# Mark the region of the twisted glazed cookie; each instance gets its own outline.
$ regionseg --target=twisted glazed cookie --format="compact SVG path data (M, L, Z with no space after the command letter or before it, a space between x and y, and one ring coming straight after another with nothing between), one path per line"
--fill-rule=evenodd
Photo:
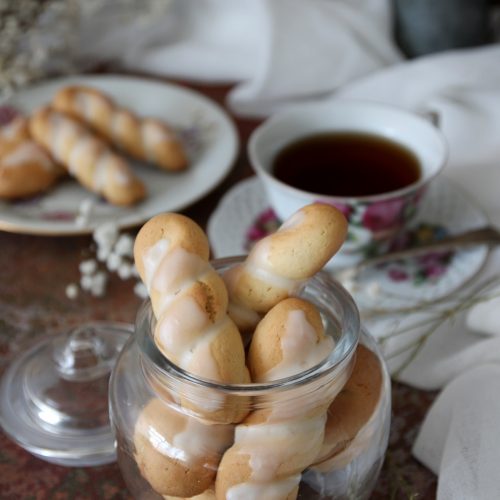
M228 296L223 280L209 264L209 244L206 236L200 227L190 219L179 214L167 213L153 217L140 230L135 241L134 254L137 269L148 290L157 323L154 333L155 342L163 354L172 362L196 376L221 383L248 383L250 379L245 363L245 354L240 334L236 326L227 314ZM238 404L232 405L229 399L218 401L217 396L204 386L200 394L192 392L191 399L185 397L181 404L195 409L213 421L236 422L242 419L246 411Z
M92 191L103 196L111 203L119 205L130 205L142 199L145 195L145 188L142 182L133 173L126 162L109 148L106 143L93 134L83 125L63 113L44 107L36 112L31 118L29 123L30 131L35 140L40 144L78 180L83 186Z
M310 465L318 454L323 443L327 408L348 377L347 373L330 384L313 387L288 389L286 399L267 402L265 408L255 410L240 424L236 427L234 445L225 452L220 463L216 479L216 496L218 500L257 499L290 500L296 498L302 471ZM269 311L259 324L254 334L249 351L249 366L254 381L267 382L297 374L316 365L327 357L333 348L333 340L325 334L320 314L313 304L299 298L290 298L282 301Z
M210 425L184 413L177 407L155 398L144 407L136 423L134 434L135 458L142 475L157 493L170 497L191 497L198 494L202 498L210 498L208 490L213 484L217 467L223 452L231 444L233 437L233 427L226 425Z
M382 367L377 355L360 343L356 351L356 359L352 374L342 390L329 407L324 442L318 455L315 460L314 470L327 471L344 467L363 452L364 448L369 445L371 438L370 423L376 414L381 397L384 378Z
M275 306L259 323L254 333L248 352L248 364L253 382L267 382L282 379L304 371L318 364L328 356L334 347L333 339L325 334L322 320L318 311L311 303L300 298L287 298Z
M58 91L53 100L53 107L74 117L92 127L116 147L137 159L150 162L166 170L175 171L186 169L188 163L186 154L180 141L173 130L167 125L159 120L151 118L139 118L129 110L119 106L109 97L99 90L90 87L80 86L68 86Z
M252 330L262 315L283 299L297 292L306 280L318 272L338 250L344 241L347 233L347 221L341 212L332 206L323 204L311 204L300 209L281 225L277 232L257 242L243 263L230 269L224 276L230 298L229 314L242 331Z
M31 139L28 128L28 121L23 117L17 117L10 123L0 129L0 198L7 199L13 199L31 196L45 191L50 187L66 172L54 162L44 149Z

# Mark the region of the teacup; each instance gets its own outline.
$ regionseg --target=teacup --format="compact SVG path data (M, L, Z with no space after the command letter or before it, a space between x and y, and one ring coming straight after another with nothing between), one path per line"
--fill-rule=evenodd
M392 106L368 101L332 100L293 106L277 113L267 120L255 130L249 140L248 149L251 164L263 184L270 204L279 219L283 221L302 206L315 202L332 204L343 212L349 223L348 237L340 252L328 265L341 266L353 264L364 258L387 251L396 238L416 217L424 194L430 183L444 167L447 157L447 145L441 132L427 117ZM337 179L339 165L332 165L333 179L320 181L318 186L299 178L288 178L287 170L293 160L294 150L306 157L304 170L309 174L315 170L311 159L311 166L305 149L316 141L322 142L322 148L328 147L325 141L340 138L345 150L358 153L365 140L380 142L379 147L393 147L408 155L406 159L395 158L392 162L393 174L385 176L376 161L380 154L373 155L369 152L356 168L363 168L344 187ZM398 176L402 168L409 169L408 161L416 164L416 172L394 189L387 181ZM341 191L340 195L334 192L337 187ZM326 163L322 168L329 169L330 165ZM354 171L354 167L349 167L346 172ZM331 161L335 160L335 153L331 154ZM378 185L380 178L385 182ZM372 181L365 181L370 176Z

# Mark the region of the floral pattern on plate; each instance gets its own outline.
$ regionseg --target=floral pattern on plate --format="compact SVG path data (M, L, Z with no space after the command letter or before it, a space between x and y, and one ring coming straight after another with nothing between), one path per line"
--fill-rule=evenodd
M426 190L426 186L418 191L396 198L378 201L352 201L348 204L334 203L332 204L341 211L349 222L349 229L343 249L343 253L349 253L366 258L388 250L389 241L416 217L417 209ZM326 203L321 198L317 202Z

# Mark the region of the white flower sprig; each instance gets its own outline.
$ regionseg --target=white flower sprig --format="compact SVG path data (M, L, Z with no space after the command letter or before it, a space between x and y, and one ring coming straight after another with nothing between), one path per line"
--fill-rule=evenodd
M385 353L386 361L396 360L403 355L403 360L392 374L395 379L409 366L418 355L432 335L443 325L447 322L454 321L460 313L465 313L478 304L490 301L500 296L500 275L494 275L471 288L465 292L459 291L440 300L428 301L422 301L415 305L393 309L388 309L375 307L362 311L362 316L365 321L376 320L387 317L393 317L395 326L383 335L376 337L384 352L384 347L393 339L398 338L401 342L395 349ZM405 321L411 316L416 317L415 321ZM402 324L398 324L399 317Z
M129 234L120 232L117 226L111 222L107 222L98 226L93 233L93 240L95 247L95 255L80 262L79 266L80 278L79 283L69 283L65 291L68 298L75 301L81 292L85 292L97 297L105 296L109 276L114 273L122 280L134 280L134 293L141 298L146 298L147 291L138 274L133 259L134 238Z
M140 33L144 36L148 33L149 23L158 23L171 4L173 0L0 0L0 99L6 99L17 89L46 77L74 73L89 67L89 63L96 64L103 60L83 61L80 52L85 48L81 38L83 32L91 33L92 37L99 39L104 33L120 31L124 29L133 28L132 40L136 43ZM125 47L120 44L114 57L120 57L130 46Z
M73 70L72 57L78 31L79 13L77 0L0 0L0 97L7 97L16 89L51 73L61 73Z

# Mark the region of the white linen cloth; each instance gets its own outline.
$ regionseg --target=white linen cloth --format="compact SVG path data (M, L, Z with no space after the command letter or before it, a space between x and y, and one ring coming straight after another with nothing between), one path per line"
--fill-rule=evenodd
M336 98L369 99L397 105L415 111L435 111L439 116L440 126L448 142L450 156L443 174L459 184L463 191L481 206L492 223L500 226L500 133L500 44L487 47L443 53L399 64L346 86L336 93ZM470 331L462 315L446 323L428 339L424 347L408 368L398 375L399 380L422 389L438 389L464 371L464 366L474 366L480 361L498 355L490 349L489 340L479 338ZM474 283L483 278L500 273L500 250L494 250L485 268ZM389 319L370 325L374 336L390 327ZM410 317L398 327L402 327L419 318ZM475 328L482 329L477 324L481 319L475 314ZM397 349L397 345L392 345L391 350Z
M445 322L428 338L424 346L409 366L398 375L399 380L422 389L443 389L428 413L414 445L413 454L439 476L437 500L485 500L500 497L500 365L500 305L498 297L481 303ZM336 94L338 98L363 98L394 104L416 111L433 111L438 113L440 124L449 146L450 158L443 174L460 184L461 188L483 208L492 224L500 225L500 47L496 46L442 53L399 64L347 86ZM495 249L481 273L462 293L492 276L500 275L500 249ZM372 334L382 333L389 320L372 325ZM416 314L399 323L399 329L418 319ZM489 294L499 297L500 290L497 286ZM423 334L419 330L412 332L416 336Z
M483 500L500 498L500 434L499 430L500 414L500 403L498 382L500 378L500 364L483 364L464 372L444 388L427 415L413 448L414 455L439 476L437 496L438 500ZM500 342L496 343L496 350L500 349Z
M160 16L147 33L135 34L126 56L117 50L121 43L100 44L97 51L90 36L85 55L119 56L124 67L175 77L216 82L233 81L236 85L229 95L228 103L236 113L247 115L267 115L289 103L310 99L368 99L393 104L417 111L436 111L450 148L450 158L444 174L458 183L486 212L492 222L500 225L500 45L445 52L405 62L392 40L390 3L377 0L231 0L183 0L171 3L164 17ZM428 338L422 349L409 366L399 374L399 380L422 389L444 389L429 412L415 444L414 455L439 475L438 500L465 499L489 500L500 496L500 309L496 302L482 304L444 324ZM477 281L500 273L500 249L494 251ZM375 337L386 325L380 323L371 325ZM109 34L111 40L122 40Z
M165 13L150 21L146 30L134 23L95 28L95 21L106 17L94 11L89 23L83 23L80 58L119 59L124 67L161 75L212 82L238 82L229 95L229 104L238 113L252 115L264 115L287 102L294 102L298 99L322 95L356 78L400 61L402 57L389 36L391 21L390 3L378 0L170 0Z

